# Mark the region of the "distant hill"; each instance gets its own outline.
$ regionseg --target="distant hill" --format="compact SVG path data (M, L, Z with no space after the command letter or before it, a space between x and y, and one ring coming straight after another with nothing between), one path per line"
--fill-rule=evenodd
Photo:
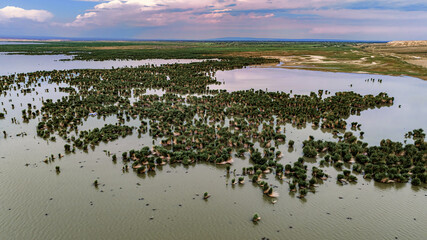
M260 42L264 41L271 42L354 42L377 43L385 43L388 41L372 41L352 40L330 39L299 39L265 38L261 38L239 37L229 37L195 40L173 39L137 39L115 38L72 38L54 37L42 36L24 37L18 36L8 37L4 37L0 36L0 41L185 41L189 42L218 41L247 41Z
M292 39L272 38L260 38L240 37L223 37L225 38L220 38L206 39L206 41L270 41L297 42L379 42L384 43L388 41L372 41L352 40L331 39Z

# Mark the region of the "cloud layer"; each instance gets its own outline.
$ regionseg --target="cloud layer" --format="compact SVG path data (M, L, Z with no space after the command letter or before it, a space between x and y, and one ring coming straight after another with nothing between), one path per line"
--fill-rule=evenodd
M243 2L226 0L221 1L211 0L134 0L112 0L95 5L93 9L89 9L86 13L78 15L74 21L66 25L68 26L83 27L114 26L122 24L133 26L162 26L178 22L183 22L197 24L216 24L246 15L248 19L274 17L273 13L261 14L257 14L256 12L240 13L234 11L235 8L241 11L256 3L258 1L247 1Z
M64 0L73 4L85 6L85 10L79 9L72 19L63 19L58 15L54 19L51 12L43 10L26 10L22 8L8 6L0 10L0 22L5 21L12 22L16 19L25 19L37 22L47 22L52 29L53 35L63 35L77 37L94 37L160 39L202 39L233 36L238 37L297 38L326 38L372 40L381 40L398 39L402 37L413 39L427 39L427 3L423 0L379 0L373 1L359 0L183 0Z
M53 14L45 10L26 10L22 8L11 6L7 6L5 7L0 9L0 22L9 21L15 19L26 19L31 20L37 22L44 22L52 18Z

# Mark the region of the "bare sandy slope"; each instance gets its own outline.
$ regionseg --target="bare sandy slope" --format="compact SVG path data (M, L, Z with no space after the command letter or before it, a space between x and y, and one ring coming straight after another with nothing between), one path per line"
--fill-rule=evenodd
M423 46L427 46L427 40L421 40L417 41L392 41L387 43L387 45L392 46L400 46L404 47L404 46L408 47Z
M421 59L417 60L405 60L409 63L420 66L427 68L427 59Z

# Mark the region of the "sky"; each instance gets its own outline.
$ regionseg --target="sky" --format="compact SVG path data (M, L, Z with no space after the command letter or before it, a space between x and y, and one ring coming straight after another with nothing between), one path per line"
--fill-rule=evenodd
M265 0L0 0L0 37L30 37L120 39L167 39L200 40L229 37L304 39L370 40L377 41L402 40L427 40L427 0Z

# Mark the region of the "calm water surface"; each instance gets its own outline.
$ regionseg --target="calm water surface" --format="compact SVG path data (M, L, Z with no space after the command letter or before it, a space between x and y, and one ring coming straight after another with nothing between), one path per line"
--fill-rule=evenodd
M352 91L364 95L369 94L376 95L381 92L385 92L390 96L395 98L393 106L367 110L363 111L360 116L351 116L347 121L349 130L351 122L358 122L362 124L361 131L365 132L363 140L373 145L379 144L379 141L386 138L396 141L404 141L404 134L409 131L420 128L427 129L427 109L425 105L427 102L427 82L414 77L404 77L364 74L323 72L302 70L275 68L247 68L238 70L226 71L219 71L216 75L218 81L224 82L224 84L212 86L211 89L225 89L228 91L246 90L251 88L272 91L282 91L290 93L291 89L293 94L309 94L320 89L327 90L331 92L327 97L339 91ZM371 78L375 78L375 81L364 81ZM382 83L377 81L382 78Z
M0 98L9 114L0 123L0 131L7 130L9 138L0 137L0 239L260 239L264 237L272 239L407 239L424 239L427 234L427 193L424 188L414 188L407 184L386 185L367 181L360 177L358 183L340 186L331 178L317 188L316 194L309 194L303 201L288 193L288 184L268 174L266 181L275 185L275 189L280 195L276 204L262 194L259 187L254 187L245 176L245 184L236 186L226 185L235 176L226 174L225 168L207 164L185 167L181 165L164 166L154 174L138 175L131 170L123 174L121 160L114 164L103 150L107 150L120 156L121 152L152 145L151 137L144 135L139 139L136 134L106 144L102 143L87 153L78 151L52 163L46 164L41 161L48 155L62 153L65 142L59 137L56 142L47 142L35 136L37 120L32 120L28 123L11 124L10 117L20 119L21 111L32 98L39 103L41 97L59 99L67 93L53 93L58 86L45 84L31 93L24 96L16 97L16 91ZM354 74L339 74L296 70L248 68L217 73L218 80L225 81L225 85L214 86L232 91L253 88L288 92L292 89L294 94L304 94L321 89L332 91L352 90L364 94L374 94L384 91L395 97L395 104L390 107L363 111L360 116L353 116L346 122L357 121L362 123L362 131L366 131L365 140L376 145L381 138L403 140L404 133L415 128L426 128L426 109L421 106L426 104L426 82L415 78ZM295 140L295 150L290 151L285 144L278 147L284 154L281 164L293 163L301 155L301 143L311 135L318 139L335 140L330 133L308 127L300 129L285 125L287 139ZM90 117L80 129L99 127L106 123L116 123L116 117L110 117L104 120ZM250 166L247 155L245 159L235 158L233 166L239 174L242 167ZM256 226L249 220L255 212L263 218ZM323 170L334 178L337 172L332 166ZM371 77L384 79L382 83L363 81ZM206 190L213 196L207 202L201 199ZM132 120L126 125L139 125L139 120ZM92 184L96 178L100 183L98 190ZM49 96L42 94L44 88L50 88ZM57 175L54 167L60 165L61 173ZM148 93L163 94L158 90L149 90ZM9 99L13 99L15 110L11 109ZM15 135L22 132L28 133L24 138ZM317 164L309 159L309 168ZM15 71L28 71L17 66Z
M5 41L0 41L0 45L28 45L41 44L45 44L45 43L29 42L21 42Z
M66 55L7 55L3 53L0 53L0 75L6 75L24 72L47 71L57 70L78 69L103 69L123 67L133 67L150 64L158 65L165 64L199 62L204 60L194 59L159 59L137 60L125 60L93 61L82 61L78 60L74 61L60 61L63 60L70 60L74 57Z

